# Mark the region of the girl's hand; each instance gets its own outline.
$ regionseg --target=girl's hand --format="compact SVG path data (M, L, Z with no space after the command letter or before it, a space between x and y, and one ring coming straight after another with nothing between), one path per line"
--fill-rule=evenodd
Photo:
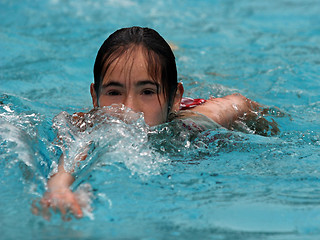
M38 215L42 215L46 220L50 220L51 215L50 210L51 208L55 212L60 211L63 220L67 221L71 219L70 214L74 215L77 218L81 218L83 215L82 209L76 196L68 187L63 187L65 188L60 188L55 190L51 190L45 193L43 197L39 202L38 207L35 202L32 205L32 210L33 214Z
M63 220L70 220L70 213L74 215L75 217L80 218L84 215L83 214L79 201L74 193L69 188L74 181L74 177L69 173L64 171L63 164L63 155L60 159L61 163L58 168L58 172L50 178L47 184L48 189L47 191L39 202L39 205L37 202L33 202L32 206L32 210L33 214L38 215L42 215L45 219L50 220L51 215L50 210L51 208L55 213L58 209L60 211Z

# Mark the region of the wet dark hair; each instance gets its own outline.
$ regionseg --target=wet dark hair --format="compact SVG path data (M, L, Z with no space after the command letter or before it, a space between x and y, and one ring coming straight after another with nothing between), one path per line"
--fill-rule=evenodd
M148 72L155 82L158 79L160 79L161 91L163 91L165 98L168 102L168 113L172 106L174 97L177 90L177 72L175 58L173 52L168 44L159 33L152 29L148 28L135 27L123 28L118 30L113 33L104 41L97 54L94 66L94 87L98 100L99 98L101 85L104 77L111 64L117 59L123 55L127 50L132 48L141 47L146 57Z

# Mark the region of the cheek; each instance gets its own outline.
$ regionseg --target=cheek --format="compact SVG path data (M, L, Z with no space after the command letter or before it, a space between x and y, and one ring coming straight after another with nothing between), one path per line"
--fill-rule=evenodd
M145 122L150 126L154 126L159 125L166 122L167 118L167 106L166 104L160 105L159 103L157 104L148 106L148 109L146 109L142 112L144 112Z
M99 105L100 107L107 106L107 103L103 97L99 97Z
M103 95L99 97L99 105L100 107L109 106L113 104L121 103L122 99L121 101L120 97L116 98L117 97L110 98Z

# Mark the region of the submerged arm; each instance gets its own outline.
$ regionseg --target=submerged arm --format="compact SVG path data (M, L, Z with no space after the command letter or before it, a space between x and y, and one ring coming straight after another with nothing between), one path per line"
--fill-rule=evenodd
M42 208L41 212L42 212L43 217L49 220L50 218L50 214L49 210L51 207L54 211L57 209L61 212L63 220L67 215L69 211L78 218L82 217L83 215L81 207L75 194L71 191L70 187L75 180L71 173L65 171L64 166L63 155L61 155L59 163L58 172L52 176L50 178L47 183L47 191L44 195L40 202Z
M40 202L42 208L40 209L33 208L34 213L38 215L40 211L45 219L50 219L50 207L54 210L58 209L61 213L63 218L67 215L69 210L75 216L79 218L83 216L82 210L76 195L71 191L70 187L75 180L74 176L71 174L74 170L76 165L81 161L86 159L89 150L89 146L87 146L73 159L73 166L71 171L66 171L64 165L64 154L61 155L59 161L58 171L50 177L47 183L47 190ZM78 113L73 115L73 123L76 127L78 125L82 126L84 113Z
M47 186L49 190L54 190L58 188L70 187L71 185L74 181L75 180L71 173L65 171L64 167L64 163L63 156L62 154L59 161L58 171L57 173L50 177L50 178L48 181Z

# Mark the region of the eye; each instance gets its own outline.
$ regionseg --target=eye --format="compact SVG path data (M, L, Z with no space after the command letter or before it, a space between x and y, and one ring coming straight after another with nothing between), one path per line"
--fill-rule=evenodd
M121 92L116 90L109 90L111 91L107 91L106 94L106 95L111 96L116 96L121 95Z
M156 94L156 91L152 89L144 89L142 92L143 95L151 95Z

